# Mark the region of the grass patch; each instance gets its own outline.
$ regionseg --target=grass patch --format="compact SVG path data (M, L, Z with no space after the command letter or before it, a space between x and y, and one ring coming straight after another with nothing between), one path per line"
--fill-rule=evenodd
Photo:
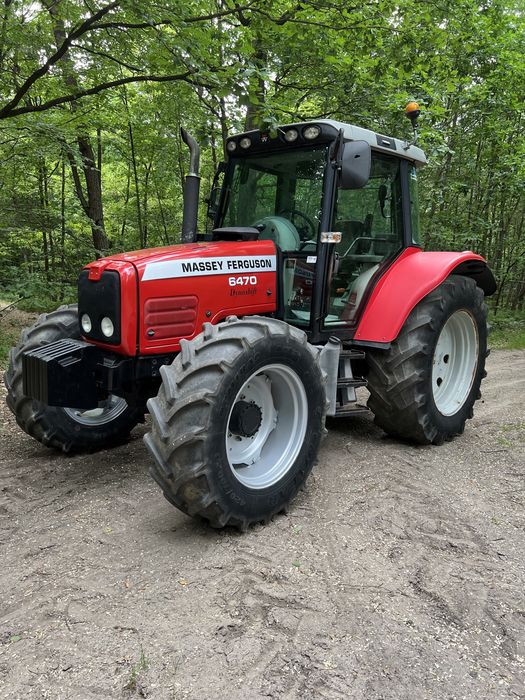
M21 279L17 286L5 287L0 287L0 294L2 299L5 303L16 302L16 308L21 311L32 312L47 312L56 308L62 304L76 303L77 299L77 288L76 281L71 284L59 284L52 282L48 282L38 277L30 277L25 279Z
M496 315L490 313L489 318L489 322L492 328L489 340L489 345L494 348L507 349L525 349L525 313L512 313L501 311Z
M10 348L18 343L19 334L19 330L14 328L5 327L2 325L2 321L0 318L0 369L6 369L8 358Z
M133 665L131 669L129 678L124 688L125 690L138 691L139 689L140 676L148 670L149 666L149 662L145 654L142 645L140 648L140 656L138 662Z
M8 362L8 357L10 348L18 344L20 338L20 334L23 329L33 324L35 318L35 314L21 311L16 308L12 308L6 311L1 310L11 302L0 297L0 370L6 369Z

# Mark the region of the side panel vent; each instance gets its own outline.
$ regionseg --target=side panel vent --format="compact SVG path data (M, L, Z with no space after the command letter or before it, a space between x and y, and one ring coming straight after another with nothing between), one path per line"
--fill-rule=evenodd
M198 305L198 296L189 295L172 297L154 298L148 299L144 306L144 327L145 337L149 340L153 339L180 338L193 335L195 331Z

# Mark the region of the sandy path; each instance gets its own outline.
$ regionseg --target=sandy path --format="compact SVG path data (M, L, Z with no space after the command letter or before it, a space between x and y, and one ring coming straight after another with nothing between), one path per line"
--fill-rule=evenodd
M324 444L319 465L289 514L245 534L213 531L173 510L147 475L147 455L138 429L129 445L93 456L67 457L47 450L20 432L2 401L0 411L0 698L12 700L24 698L226 698L235 700L264 698L471 699L525 698L525 351L492 353L482 402L463 437L441 447L419 448L386 439L367 417L335 425Z

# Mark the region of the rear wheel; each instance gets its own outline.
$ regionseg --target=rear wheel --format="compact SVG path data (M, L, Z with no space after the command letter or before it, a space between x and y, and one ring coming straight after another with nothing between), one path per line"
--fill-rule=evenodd
M463 432L466 420L472 417L474 403L480 396L480 384L486 373L484 367L487 354L487 311L483 293L472 279L458 275L452 275L417 305L408 318L399 335L386 352L377 351L367 352L369 366L368 387L371 394L368 405L375 415L375 422L390 435L408 439L424 444L440 444Z
M252 317L240 321L233 317L226 322L215 326L206 323L203 333L192 341L182 341L180 354L171 365L162 367L162 385L157 397L147 402L152 418L152 431L145 436L145 442L155 460L150 471L170 502L186 514L203 516L214 527L232 525L244 529L254 522L266 521L285 508L305 481L315 461L323 431L326 403L323 379L319 364L318 352L310 347L303 332L275 319Z
M40 316L33 326L23 331L19 345L11 349L9 366L4 378L8 392L6 400L20 427L28 434L46 446L60 449L65 452L74 451L92 451L104 448L120 442L126 438L131 430L143 417L143 412L138 409L130 408L124 399L111 394L94 409L85 410L47 406L24 395L22 379L22 353L64 338L79 338L77 305L63 306L51 313Z

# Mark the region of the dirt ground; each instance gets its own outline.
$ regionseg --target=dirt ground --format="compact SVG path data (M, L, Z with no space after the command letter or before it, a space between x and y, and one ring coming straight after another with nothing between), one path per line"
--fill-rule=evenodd
M148 459L139 428L126 446L94 455L69 457L48 450L20 432L0 396L0 697L6 700L32 698L73 699L146 697L156 699L356 698L361 700L525 698L525 351L497 351L490 356L483 400L463 437L441 447L416 447L389 440L366 416L338 424L325 440L316 469L288 515L244 533L212 530L178 512L166 502L147 474Z

